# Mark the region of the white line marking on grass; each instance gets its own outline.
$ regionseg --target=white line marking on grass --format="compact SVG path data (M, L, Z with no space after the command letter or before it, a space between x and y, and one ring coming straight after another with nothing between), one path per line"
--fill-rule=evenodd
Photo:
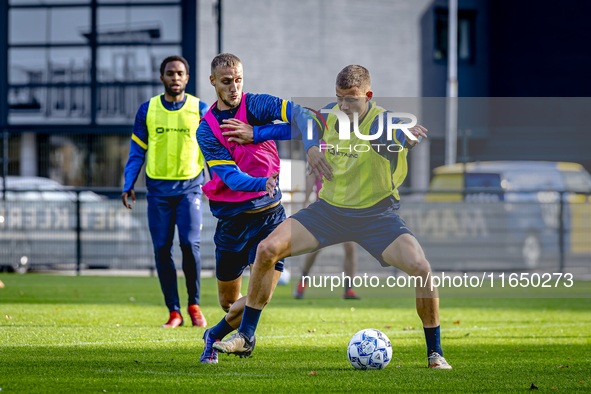
M146 371L131 371L117 370L117 371L106 369L101 370L96 370L93 372L100 373L114 373L133 374L140 373L162 375L184 375L194 376L198 375L215 376L234 376L257 377L268 377L272 375L266 375L246 373L213 373L209 372L205 373L200 373L190 372L186 373L180 372L164 372L148 370Z
M67 343L45 344L6 344L0 345L0 347L51 347L74 346L110 345L121 344L150 343L184 342L191 341L200 343L203 339L187 339L179 338L177 339L152 340L117 341L103 342L77 342ZM485 327L457 328L445 329L441 329L441 331L449 332L475 330L500 330L513 329L528 328L538 323L532 323L531 325L509 326ZM303 338L318 337L318 334L304 334L300 335L286 335L264 336L259 336L258 339L274 339L297 338ZM580 322L582 323L559 324L554 324L536 325L539 328L578 326L588 326L590 322ZM420 333L420 331L386 331L385 329L384 333L389 334L407 334ZM330 334L320 334L320 336L333 336L337 337L350 335L350 333L332 333Z
M165 340L147 340L125 341L101 342L76 342L68 343L46 344L15 344L1 345L0 347L50 347L73 346L96 345L130 344L139 343L157 343L174 342L191 341L194 339L167 339ZM198 340L201 341L201 339Z

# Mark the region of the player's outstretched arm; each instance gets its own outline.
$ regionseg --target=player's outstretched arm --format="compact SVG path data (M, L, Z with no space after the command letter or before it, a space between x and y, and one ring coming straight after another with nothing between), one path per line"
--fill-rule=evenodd
M410 138L406 139L406 143L410 146L413 147L419 143L420 141L421 143L422 138L428 138L426 133L429 131L424 127L420 125L418 125L408 129L416 138L417 136L417 140L411 140Z
M291 127L288 123L269 124L261 126L252 126L239 120L232 118L233 119L223 120L224 124L220 126L221 128L227 130L222 133L223 136L228 137L228 141L232 142L232 141L242 145L249 143L253 143L257 144L269 140L291 140Z
M272 124L261 126L255 126L254 129L254 143L258 143L264 140L287 140L292 138L292 125L284 123L281 124ZM332 169L328 163L324 155L316 145L311 145L307 150L308 161L310 168L310 173L314 173L321 180L325 175L328 180L332 180ZM238 128L236 131L224 132L223 135L230 136L229 141L235 141L240 144L253 142L245 136L248 135L247 124L232 118L232 122L228 122L228 125L236 126Z
M219 127L223 129L222 136L229 137L228 141L237 143L242 145L250 143L258 144L259 143L270 140L291 140L291 126L285 123L262 125L264 126L252 126L235 118L223 120L223 124Z
M307 152L311 146L319 146L319 126L320 122L314 112L291 101L281 99L277 97L265 94L249 94L246 99L247 107L255 121L249 123L257 125L268 125L275 121L280 121L288 123L292 125L289 136L281 132L281 136L275 135L268 135L261 134L260 140L279 139L302 139ZM312 120L312 128L308 133L308 120ZM256 130L255 132L254 142L257 143ZM282 129L275 129L278 131Z

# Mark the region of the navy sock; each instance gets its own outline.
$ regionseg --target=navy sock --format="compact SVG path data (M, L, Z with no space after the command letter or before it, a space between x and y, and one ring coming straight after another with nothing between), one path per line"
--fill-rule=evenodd
M238 331L245 335L250 341L254 335L262 310L255 309L247 306L245 306L242 321L240 327Z
M428 357L431 353L436 352L443 356L440 341L440 326L436 326L438 327L428 328L424 327L425 336L427 345Z
M228 334L234 330L234 328L230 326L224 317L218 324L210 329L209 334L213 339L222 339Z

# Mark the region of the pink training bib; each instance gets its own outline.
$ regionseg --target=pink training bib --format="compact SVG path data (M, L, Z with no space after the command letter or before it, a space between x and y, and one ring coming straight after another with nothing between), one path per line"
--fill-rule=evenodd
M205 115L203 119L207 122L216 138L228 149L232 158L241 171L253 177L269 177L274 173L279 172L280 166L280 160L278 154L276 145L274 141L267 141L257 144L251 143L243 145L237 143L233 141L229 143L228 138L222 135L222 130L217 120L211 110L217 106L217 101ZM263 196L268 193L264 191L251 192L235 191L231 189L213 172L212 180L206 183L202 189L205 194L210 200L228 202L239 202ZM234 118L248 124L245 100L247 94L243 93L240 106Z

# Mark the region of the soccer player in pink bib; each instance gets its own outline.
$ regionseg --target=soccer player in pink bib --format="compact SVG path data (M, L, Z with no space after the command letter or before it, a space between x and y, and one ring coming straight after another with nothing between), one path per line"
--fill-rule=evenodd
M209 199L212 214L219 219L214 238L216 246L216 273L220 306L229 313L215 326L204 332L205 349L201 357L201 363L217 363L217 351L211 346L239 327L255 327L262 310L245 306L246 301L240 294L242 274L245 268L254 262L258 245L286 218L281 201L281 191L278 186L280 163L274 139L302 138L310 165L316 172L331 175L331 169L318 147L318 130L314 121L313 138L307 139L307 121L313 117L309 111L292 102L268 95L242 93L243 73L241 60L233 54L220 54L214 58L211 64L211 84L215 87L218 100L205 115L197 131L199 145L212 174L212 180L203 187L203 191ZM257 128L276 120L292 123L295 127L285 127L282 135L263 136ZM283 270L283 260L276 263L270 278L274 288ZM238 355L248 357L254 347L254 329L249 350Z

